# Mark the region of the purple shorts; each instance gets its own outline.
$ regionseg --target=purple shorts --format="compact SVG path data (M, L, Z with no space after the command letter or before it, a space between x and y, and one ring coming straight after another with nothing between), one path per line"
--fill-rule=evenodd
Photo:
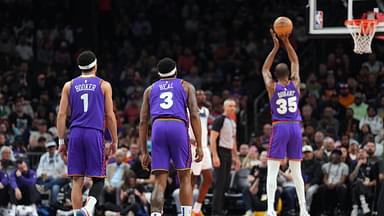
M106 177L106 171L105 169L106 163L104 151L103 136L103 132L96 129L75 127L70 129L70 137L68 147L68 176L78 176L101 177Z
M272 132L269 145L268 154L268 158L273 159L283 159L286 157L289 159L298 160L302 160L302 134L301 129L300 122L277 122L273 124Z
M168 171L170 167L170 161L171 159L176 169L180 170L185 169L190 169L192 160L188 134L188 130L184 122L177 120L170 119L170 120L158 119L154 121L152 128L152 165L151 163L152 172L156 170L164 170Z

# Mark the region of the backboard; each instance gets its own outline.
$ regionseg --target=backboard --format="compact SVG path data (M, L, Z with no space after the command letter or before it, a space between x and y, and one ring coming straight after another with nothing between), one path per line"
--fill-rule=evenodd
M344 24L345 20L350 19L359 19L364 16L368 19L377 19L377 12L384 12L384 0L309 0L308 27L308 33L313 36L328 36L349 35L350 33L348 29ZM378 24L376 31L376 35L384 34L384 21Z

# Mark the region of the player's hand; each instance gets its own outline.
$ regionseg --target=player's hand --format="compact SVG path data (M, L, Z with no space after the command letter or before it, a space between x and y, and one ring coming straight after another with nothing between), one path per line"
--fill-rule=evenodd
M151 162L151 157L148 153L144 153L141 159L142 160L141 163L142 161L142 166L144 170L149 171L149 166Z
M204 155L203 152L202 147L196 147L195 162L199 162L202 161Z
M19 170L16 171L16 176L19 177L22 175L21 171Z
M215 157L214 155L212 159L213 161L213 165L215 168L219 168L220 166L220 160L218 156L216 154Z
M114 155L116 152L118 144L118 142L112 142L110 148L110 156Z
M67 149L66 144L61 144L60 146L59 144L59 148L58 151L64 160L65 157L66 159L67 153Z
M285 44L290 43L289 38L290 34L281 34L283 35L279 35L279 37L283 42Z
M273 40L274 46L274 47L278 48L279 46L279 41L277 37L275 32L271 29L270 28L270 32Z
M15 197L17 200L21 200L22 198L22 194L19 188L16 188L15 191Z

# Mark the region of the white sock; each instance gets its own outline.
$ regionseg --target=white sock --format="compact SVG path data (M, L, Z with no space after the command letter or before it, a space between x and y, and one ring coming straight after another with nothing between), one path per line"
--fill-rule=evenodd
M268 160L267 165L268 163L267 176L267 192L268 212L274 212L274 208L275 194L277 186L277 176L279 171L280 165L280 161L274 160Z
M197 213L201 211L202 203L196 202L195 203L193 207L193 211Z
M192 206L181 206L181 214L184 216L191 216L192 212Z
M83 208L86 212L86 213L91 215L92 216L94 211L94 208L97 202L96 198L92 196L89 196L87 199L87 200L84 207Z
M301 161L289 161L289 165L291 172L294 184L295 184L296 191L300 207L301 211L304 210L306 211L306 206L305 201L306 203L305 197L304 182L302 177L301 168Z
M152 212L150 216L161 216L161 213L159 212Z

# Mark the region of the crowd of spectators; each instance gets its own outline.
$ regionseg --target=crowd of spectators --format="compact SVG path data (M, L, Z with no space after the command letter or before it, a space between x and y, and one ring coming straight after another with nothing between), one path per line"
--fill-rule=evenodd
M384 138L383 120L384 114L384 69L382 59L384 50L379 40L374 47L374 53L368 56L353 56L350 40L309 40L305 31L305 2L301 1L200 0L169 1L165 0L148 1L102 0L88 10L96 11L97 17L85 13L76 20L67 12L75 9L76 1L69 0L57 1L0 0L0 198L1 212L28 211L47 215L58 210L58 214L65 214L70 208L70 179L65 176L66 159L59 156L56 149L56 112L62 84L78 74L76 59L78 52L91 47L98 55L99 75L113 84L115 107L118 121L119 149L108 165L101 209L112 215L118 212L125 214L147 215L149 207L148 202L154 179L140 164L140 149L137 144L139 112L143 90L156 78L156 62L163 57L169 56L177 60L179 76L206 92L211 124L216 116L222 113L222 101L230 97L235 99L238 105L237 116L239 152L243 170L249 170L249 184L240 192L244 193L244 211L265 211L266 152L272 131L268 111L257 115L257 124L254 111L261 107L253 101L265 90L260 71L265 57L271 47L268 30L274 18L280 15L290 16L295 26L291 39L300 56L302 81L300 109L303 117L303 175L306 186L307 205L314 215L322 213L334 214L376 211L380 192L380 186L384 180L383 154ZM288 166L282 166L279 179L280 186L278 198L283 199L283 213L295 216L297 204ZM167 202L172 203L172 194L179 184L174 174L170 176L166 194ZM280 61L288 60L283 51L277 56ZM80 25L88 16L94 19L84 25ZM97 41L92 46L84 46L90 41ZM326 47L321 49L313 49L318 46ZM43 202L48 195L48 204ZM268 102L265 96L261 102ZM87 181L89 187L93 182ZM94 34L91 38L85 37Z

